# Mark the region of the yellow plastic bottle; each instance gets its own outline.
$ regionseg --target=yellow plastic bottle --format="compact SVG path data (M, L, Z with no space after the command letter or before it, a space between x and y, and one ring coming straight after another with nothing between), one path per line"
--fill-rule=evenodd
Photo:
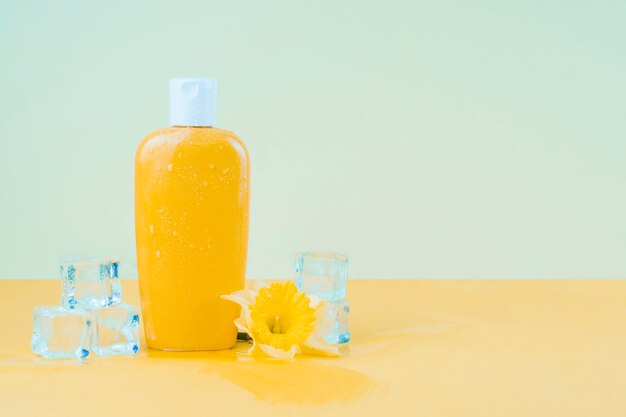
M247 252L249 208L249 156L245 145L234 133L214 127L216 81L211 79L170 79L170 127L150 133L138 147L135 160L135 212L136 244L141 302L146 340L149 348L167 350L212 350L229 348L235 344L237 331L232 321L240 314L237 304L223 300L219 296L244 288Z

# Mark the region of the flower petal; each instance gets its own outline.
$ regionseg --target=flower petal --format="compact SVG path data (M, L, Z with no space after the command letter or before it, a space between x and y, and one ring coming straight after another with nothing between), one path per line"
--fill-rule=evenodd
M258 344L258 347L267 355L274 358L279 359L287 360L289 359L293 359L296 354L300 353L300 349L298 345L293 345L288 351L286 350L275 348L269 345L263 344Z
M339 346L329 344L324 338L313 336L311 336L306 342L302 344L301 349L304 354L320 356L329 356L333 357L340 356Z
M226 295L222 295L221 298L230 301L237 303L243 307L247 307L251 304L253 304L256 296L256 292L251 290L240 290Z
M308 295L310 302L310 307L313 308L317 308L320 304L325 303L325 301L314 295Z
M332 317L329 316L328 311L328 302L319 299L315 310L316 320L314 323L314 330L312 336L319 335L325 335L331 332L333 328L334 324Z
M246 319L240 318L235 319L234 322L235 325L240 332L244 332L248 334L249 335L251 335L251 333L245 320Z
M255 294L256 297L256 294L262 288L268 287L270 286L268 283L263 280L259 279L254 279L256 280L249 280L250 285L251 289Z
M253 337L252 342L253 342L251 347L248 349L247 354L247 355L251 356L254 354L258 347L258 345L255 339Z

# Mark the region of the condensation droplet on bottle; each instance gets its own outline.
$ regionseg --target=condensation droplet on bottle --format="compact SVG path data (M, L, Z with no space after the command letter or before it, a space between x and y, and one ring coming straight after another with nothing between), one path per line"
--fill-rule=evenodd
M177 234L176 230L173 230L172 234L174 235L172 236L176 236Z
M149 225L149 228L150 234L154 234L154 227L153 225Z
M155 253L156 257L160 257L160 252L158 249Z
M215 168L215 164L214 163L210 163L209 165L209 169L213 169Z
M180 151L177 155L178 158L181 158L182 157L182 153Z
M168 164L167 166L167 170L170 172L174 171L173 170L173 164Z
M203 184L204 188L205 187L209 184L208 183L205 179L202 184Z
M222 171L223 174L225 174L229 172L230 168L224 168Z
M192 248L195 246L192 244L190 244L189 247Z

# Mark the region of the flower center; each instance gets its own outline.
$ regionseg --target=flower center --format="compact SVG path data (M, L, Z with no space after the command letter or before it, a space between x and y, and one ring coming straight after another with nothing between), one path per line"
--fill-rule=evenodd
M287 328L286 323L284 323L284 319L282 322L279 315L275 315L274 318L269 320L268 323L268 329L269 327L271 333L274 334L286 334L288 329Z
M283 283L274 283L270 287L262 288L255 298L255 302L250 307L250 330L256 342L279 349L288 350L294 345L298 345L306 341L313 330L313 325L316 319L315 310L310 307L310 299L304 294L298 291L297 287L291 282Z

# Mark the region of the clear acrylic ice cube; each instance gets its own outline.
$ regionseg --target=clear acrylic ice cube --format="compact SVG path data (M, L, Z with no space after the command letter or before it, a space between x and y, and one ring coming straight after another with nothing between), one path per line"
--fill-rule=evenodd
M139 316L137 310L132 306L122 303L118 303L101 309L93 311L95 322L95 327L92 342L92 349L98 356L111 356L136 354L139 350Z
M82 259L65 262L61 265L61 274L63 286L62 301L63 306L67 308L81 307L88 309L95 309L108 306L121 300L121 287L118 275L118 263L116 258L110 257L99 259Z
M337 301L343 299L346 294L348 263L348 257L338 253L313 251L297 253L295 261L295 282L299 290L303 291L306 295L314 295L326 301Z
M82 309L68 309L58 306L41 306L34 309L33 317L34 327L31 343L31 348L33 352L47 359L57 359L84 358L88 356L92 322L89 312Z
M328 302L326 319L328 322L326 327L327 331L325 338L328 343L335 344L340 344L350 342L349 319L349 315L350 309L348 300L339 300L341 301Z

